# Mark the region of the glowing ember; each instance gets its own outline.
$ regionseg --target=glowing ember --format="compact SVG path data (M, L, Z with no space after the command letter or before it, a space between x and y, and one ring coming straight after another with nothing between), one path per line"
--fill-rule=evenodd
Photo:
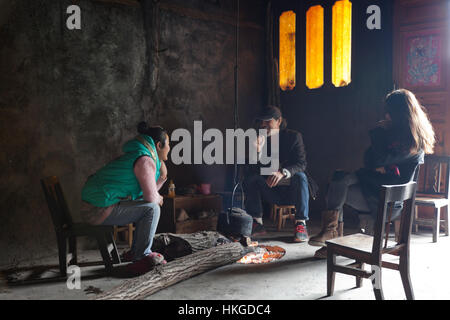
M275 260L281 259L285 255L285 251L283 248L275 246L266 246L262 245L256 247L254 252L249 253L236 262L238 263L245 264L256 264L269 263Z

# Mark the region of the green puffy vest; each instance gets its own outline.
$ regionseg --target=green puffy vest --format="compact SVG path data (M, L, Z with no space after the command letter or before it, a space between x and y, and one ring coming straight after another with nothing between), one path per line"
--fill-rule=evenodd
M139 135L138 137L125 143L123 147L123 155L110 162L91 176L87 180L82 190L82 200L89 203L94 206L99 207L107 207L117 203L126 198L134 200L142 196L142 190L134 173L134 164L137 159L142 156L149 156L156 162L156 171L155 180L159 179L161 163L157 155L155 144L152 138L146 135Z

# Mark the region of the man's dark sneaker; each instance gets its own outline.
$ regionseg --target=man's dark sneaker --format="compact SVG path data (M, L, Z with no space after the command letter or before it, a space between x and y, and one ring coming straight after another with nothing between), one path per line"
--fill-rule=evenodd
M294 242L304 242L308 240L308 237L306 225L302 222L297 222L295 228Z
M252 236L257 236L266 234L266 231L263 225L259 223L255 222L253 222L252 231Z

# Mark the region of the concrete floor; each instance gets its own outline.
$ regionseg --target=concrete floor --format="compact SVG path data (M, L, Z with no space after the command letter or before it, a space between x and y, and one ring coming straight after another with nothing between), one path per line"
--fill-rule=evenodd
M341 274L336 274L335 293L333 297L326 297L326 261L313 258L316 248L305 243L299 244L291 243L293 225L289 225L281 232L276 232L275 227L267 225L268 234L256 240L261 244L277 245L286 249L286 255L279 261L261 265L250 265L234 264L221 267L188 279L147 297L148 300L245 300L298 300L302 299L311 300L321 299L328 300L373 300L374 297L370 280L363 280L363 287L359 289L355 288L355 281L353 277ZM449 260L450 237L440 237L438 243L431 243L431 234L424 230L416 235L412 235L411 248L411 277L416 299L425 300L433 300L450 299L450 279L446 274ZM82 268L81 289L68 290L64 279L39 283L28 283L12 286L7 284L6 277L22 278L32 273L25 268L8 275L3 272L3 281L0 277L0 300L25 299L53 299L82 300L95 297L94 290L108 291L126 280L104 276L102 266L87 266ZM383 286L386 299L400 300L405 298L399 272L383 269ZM49 268L44 266L56 264L56 259L41 260L34 266L35 273L45 278L58 276L58 268ZM83 251L80 256L80 262L99 260L100 256L97 251ZM312 223L309 228L311 235L319 229ZM346 228L345 234L354 231ZM346 260L339 257L337 262ZM36 270L36 265L44 267Z

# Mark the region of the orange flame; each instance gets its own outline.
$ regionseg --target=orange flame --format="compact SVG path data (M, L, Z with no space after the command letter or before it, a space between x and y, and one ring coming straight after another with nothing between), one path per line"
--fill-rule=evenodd
M245 264L257 264L268 263L280 259L284 256L285 252L283 248L271 246L260 246L255 249L255 252L251 252L246 255L236 262L238 263Z

